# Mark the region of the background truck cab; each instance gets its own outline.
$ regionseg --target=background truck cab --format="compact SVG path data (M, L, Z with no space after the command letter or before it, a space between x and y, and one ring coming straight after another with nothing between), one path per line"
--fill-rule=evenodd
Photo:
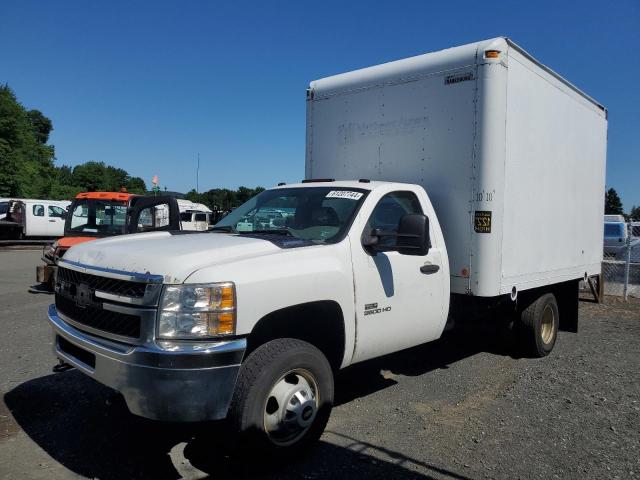
M13 224L15 228L11 229L6 237L16 239L51 238L56 238L62 236L64 232L64 220L66 209L71 202L66 201L25 199L7 201L4 221L6 225Z
M53 291L54 276L58 260L64 256L68 249L75 245L100 238L144 231L163 230L180 230L180 224L178 208L175 198L167 196L156 196L148 197L122 192L84 192L78 194L74 200L61 215L64 236L52 244L44 247L42 259L45 264L37 266L36 279L40 286L31 287L36 291L40 291L44 288Z

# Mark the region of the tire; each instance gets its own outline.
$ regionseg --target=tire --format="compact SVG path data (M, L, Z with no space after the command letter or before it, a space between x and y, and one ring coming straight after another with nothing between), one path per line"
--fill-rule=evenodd
M247 451L267 457L286 454L303 449L319 439L328 421L333 403L334 389L333 374L329 362L320 350L308 343L297 339L284 338L274 340L264 344L251 353L241 366L228 416L231 428L237 437L234 450Z
M543 295L521 312L519 326L519 337L521 350L524 355L534 357L542 357L546 356L553 350L557 337L559 322L559 311L555 295L548 293Z

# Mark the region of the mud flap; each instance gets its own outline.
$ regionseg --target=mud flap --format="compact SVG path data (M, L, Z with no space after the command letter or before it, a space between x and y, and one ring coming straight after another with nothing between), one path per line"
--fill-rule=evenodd
M553 290L557 298L559 310L559 330L566 331L574 333L578 333L579 305L579 280L575 280L560 284Z

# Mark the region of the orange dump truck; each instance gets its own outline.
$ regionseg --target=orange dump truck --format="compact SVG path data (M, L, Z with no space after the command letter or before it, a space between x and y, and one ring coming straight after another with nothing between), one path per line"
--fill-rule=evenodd
M173 197L163 196L142 196L124 192L84 192L77 195L65 214L64 236L43 249L43 265L39 265L36 270L36 280L45 288L51 291L58 262L68 249L77 244L105 237L141 232L160 230L180 230L180 219L177 201ZM37 286L35 290L43 290Z

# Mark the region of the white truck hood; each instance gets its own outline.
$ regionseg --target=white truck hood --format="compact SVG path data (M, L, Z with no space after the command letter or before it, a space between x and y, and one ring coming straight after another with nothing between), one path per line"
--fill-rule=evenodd
M279 247L266 240L223 233L172 234L168 232L152 232L148 233L121 236L82 243L71 248L62 259L85 265L130 272L162 275L165 283L182 283L196 270L217 264L222 264L250 257L254 257L282 252Z

